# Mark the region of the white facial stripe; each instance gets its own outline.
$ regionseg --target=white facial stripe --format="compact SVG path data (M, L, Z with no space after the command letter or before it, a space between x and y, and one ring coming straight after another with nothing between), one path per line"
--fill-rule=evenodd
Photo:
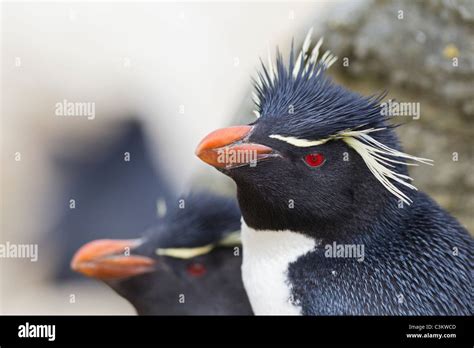
M156 254L160 256L167 256L175 258L184 259L188 259L209 253L214 247L214 244L204 246L195 248L160 248L156 250Z
M275 134L276 135L271 135L268 137L273 138L282 141L283 141L291 145L298 147L310 147L320 145L325 143L330 140L330 138L317 140L311 140L301 139L294 137L291 136L287 137Z
M215 247L220 246L225 247L229 247L241 245L240 234L240 230L229 233L215 244L210 244L198 247L190 248L159 248L155 251L157 255L162 256L166 256L181 259L190 259L194 257L210 253Z
M406 165L418 165L415 163L407 163L393 159L395 157L425 164L432 165L432 160L418 157L407 154L388 147L371 137L369 133L379 131L386 128L371 128L362 130L346 130L324 139L314 140L299 139L294 137L286 137L279 135L271 135L268 137L280 140L297 147L309 147L323 144L330 140L342 139L348 145L354 149L362 158L371 172L382 185L391 193L404 203L408 205L413 201L398 188L392 181L397 182L413 190L417 188L406 181L414 180L410 177L396 172L391 169L395 166L391 163L396 163Z

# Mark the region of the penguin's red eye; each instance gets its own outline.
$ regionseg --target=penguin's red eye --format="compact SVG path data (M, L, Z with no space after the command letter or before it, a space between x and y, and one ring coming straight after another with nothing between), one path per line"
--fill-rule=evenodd
M206 269L204 265L200 263L190 263L192 264L188 265L187 270L188 274L195 277L199 277L205 274L206 273Z
M305 163L309 166L312 167L316 167L320 166L325 162L325 158L323 154L319 153L313 153L306 155L304 158Z

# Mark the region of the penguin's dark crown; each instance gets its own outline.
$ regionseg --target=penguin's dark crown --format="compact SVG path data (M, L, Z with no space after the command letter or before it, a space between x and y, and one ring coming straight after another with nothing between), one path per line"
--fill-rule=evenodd
M194 192L183 197L168 208L168 213L143 235L144 242L142 246L136 249L147 255L155 254L180 258L188 258L196 253L206 253L211 251L210 247L225 245L229 243L240 244L239 234L240 230L240 211L235 199L204 192Z

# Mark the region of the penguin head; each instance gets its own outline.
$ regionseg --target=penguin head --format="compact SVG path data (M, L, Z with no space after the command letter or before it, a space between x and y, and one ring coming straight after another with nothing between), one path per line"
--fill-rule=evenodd
M240 212L235 200L204 193L198 193L178 200L155 225L146 231L140 238L128 240L118 240L108 239L93 241L80 248L76 253L71 263L72 269L85 275L102 280L133 304L141 314L156 314L191 313L195 314L202 309L202 313L210 312L209 289L224 291L229 287L239 288L234 284L239 281L240 253ZM180 294L184 295L190 305L178 307ZM230 277L235 277L235 282L226 282ZM220 301L214 301L211 306L217 306ZM239 249L236 254L234 247Z
M226 128L212 132L201 141L196 150L196 155L236 181L241 209L247 224L260 229L291 229L301 230L312 223L327 223L351 214L353 208L365 202L390 199L395 203L400 200L410 205L411 201L408 190L413 189L405 167L407 160L426 162L430 161L402 153L396 136L380 106L383 95L366 97L350 91L332 82L324 71L336 60L330 53L326 53L318 60L320 40L310 53L310 33L296 59L292 48L287 66L278 52L275 65L269 57L269 63L263 66L255 82L256 121L248 125Z

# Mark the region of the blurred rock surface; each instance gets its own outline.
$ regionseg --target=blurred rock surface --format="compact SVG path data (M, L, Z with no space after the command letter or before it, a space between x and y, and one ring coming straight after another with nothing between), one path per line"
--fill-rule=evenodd
M387 90L388 98L403 102L420 102L420 118L416 120L411 117L394 117L394 123L406 125L397 128L405 150L415 155L435 159L435 167L416 167L410 171L418 188L427 192L441 205L455 215L467 229L474 232L474 179L473 175L474 143L474 132L472 127L474 114L474 2L465 0L396 1L359 1L351 4L341 3L327 20L324 34L326 46L338 55L339 59L335 66L335 78L345 85L363 94L372 94Z

